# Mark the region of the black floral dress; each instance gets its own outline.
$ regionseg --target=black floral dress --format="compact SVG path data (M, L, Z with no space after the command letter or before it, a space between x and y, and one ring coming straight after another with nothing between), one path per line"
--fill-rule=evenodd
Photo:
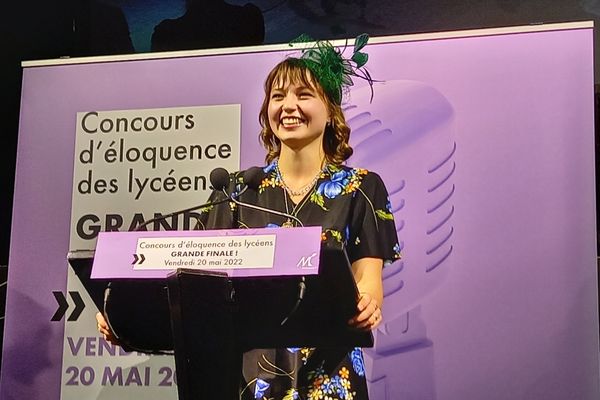
M322 226L323 245L346 249L350 262L366 257L374 257L384 260L384 265L399 258L399 246L387 191L380 177L376 174L363 169L327 164L312 191L296 204L289 199L284 188L276 161L264 168L265 176L257 189L244 190L238 200L290 214L301 220L304 226ZM244 385L241 389L240 399L281 400L332 399L361 400L368 398L362 350L358 348L287 348L283 349L255 349L244 354L243 369ZM228 228L233 227L248 228L286 226L297 223L287 218L243 207L237 207L231 202L228 206L216 206L207 213L204 222L207 228ZM241 184L234 184L233 190L240 190ZM213 200L218 200L219 193L213 195Z

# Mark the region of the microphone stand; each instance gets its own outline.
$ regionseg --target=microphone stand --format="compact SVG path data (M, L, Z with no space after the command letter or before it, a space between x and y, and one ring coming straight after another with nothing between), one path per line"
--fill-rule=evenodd
M242 194L246 190L243 190L235 196L228 194L224 188L223 193L227 196L229 200L239 206L250 208L252 209L269 213L290 219L292 219L297 222L300 227L305 227L300 219L293 215L275 210L270 209L239 201L236 197Z
M176 211L168 214L153 218L144 222L134 229L134 231L138 231L154 222L158 221L172 217L176 215L182 214L202 208L223 203L230 200L229 198L227 198L214 202L207 202L200 205L193 206L185 209Z
M256 210L265 212L291 219L298 223L299 227L305 227L300 219L293 215L275 210L270 209L239 201L236 197L242 194L248 187L247 185L239 194L228 194L225 188L222 189L223 193L234 203L239 206L246 207ZM296 301L294 305L286 317L281 321L280 326L283 326L296 311L303 299L306 291L306 280L305 276L302 276L298 285L298 293Z

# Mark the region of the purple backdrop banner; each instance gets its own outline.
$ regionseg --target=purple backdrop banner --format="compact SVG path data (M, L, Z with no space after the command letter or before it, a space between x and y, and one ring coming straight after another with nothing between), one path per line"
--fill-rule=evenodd
M552 29L541 27L535 32L504 31L425 37L420 40L373 40L367 47L370 74L377 80L372 104L368 88L358 81L344 106L356 154L348 164L377 171L387 184L404 257L384 270L385 322L376 333L376 345L364 354L372 400L422 399L555 400L600 398L595 223L592 27L564 24ZM85 321L51 320L58 310L57 293L68 291L66 255L70 248L71 214L78 112L151 109L240 104L241 168L263 164L263 152L257 138L263 79L271 68L291 51L265 48L245 53L29 67L24 72L0 398L5 399L67 399L73 393L65 382L64 350L73 344L64 338L72 323L95 325L92 311ZM81 374L81 382L90 382L90 376Z

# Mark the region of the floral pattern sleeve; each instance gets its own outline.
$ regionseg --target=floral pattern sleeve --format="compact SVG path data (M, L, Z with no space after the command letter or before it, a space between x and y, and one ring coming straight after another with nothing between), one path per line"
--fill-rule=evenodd
M400 258L398 239L391 206L386 188L381 178L376 173L368 172L363 178L361 184L353 194L354 198L352 206L351 217L347 247L348 254L351 262L366 257L380 258L384 260L384 265L392 262Z

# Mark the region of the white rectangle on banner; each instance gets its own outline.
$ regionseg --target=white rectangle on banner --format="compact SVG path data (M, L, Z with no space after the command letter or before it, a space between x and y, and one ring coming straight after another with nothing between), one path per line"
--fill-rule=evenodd
M165 214L201 203L211 193L209 174L216 166L232 171L239 170L240 126L241 105L237 104L150 109L97 111L90 110L77 113L76 139L73 176L72 229L70 249L93 249L98 231L126 231L131 230L158 214ZM160 221L148 229L191 230L196 222L193 215L183 215Z
M159 214L163 215L204 202L211 192L209 172L218 166L234 172L240 168L240 104L220 104L207 106L107 110L87 109L77 113L75 133L70 241L69 249L94 249L98 233L102 231L129 231ZM65 339L61 385L61 400L119 398L143 398L147 400L177 399L177 393L174 380L174 361L172 357L156 356L146 357L111 355L107 348L113 350L99 335L95 323L96 307L86 307L78 320L65 324ZM173 229L190 230L197 224L196 216L190 213L163 219L148 227L149 230ZM78 280L70 270L67 282L67 292L85 292Z
M273 268L276 239L276 235L246 235L245 236L191 237L140 238L137 242L134 269L142 270L155 269L167 269L186 268L207 270L212 269L265 268Z

